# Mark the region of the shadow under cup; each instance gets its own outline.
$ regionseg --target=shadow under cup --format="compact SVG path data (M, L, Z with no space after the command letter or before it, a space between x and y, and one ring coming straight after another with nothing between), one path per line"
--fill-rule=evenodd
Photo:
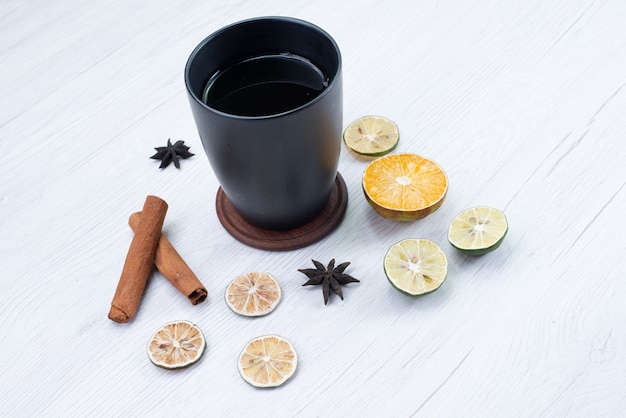
M192 111L205 152L223 191L241 217L256 227L272 230L285 230L300 227L313 219L326 205L335 181L341 145L342 121L342 88L340 51L332 38L318 27L302 20L282 17L264 17L239 22L217 31L200 43L190 56L185 69L185 80Z

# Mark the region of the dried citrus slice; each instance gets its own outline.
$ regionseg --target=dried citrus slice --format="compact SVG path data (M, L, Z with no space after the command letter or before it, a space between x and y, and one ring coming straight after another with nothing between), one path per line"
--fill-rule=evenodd
M225 293L225 299L228 306L236 313L246 316L263 316L273 311L278 304L281 298L281 289L278 283L269 273L261 272L252 272L236 277L228 286Z
M363 175L362 184L366 199L375 210L385 218L402 221L414 221L425 217L437 210L442 204L447 193L448 183L446 174L435 162L415 154L391 154L379 158L371 162L366 168Z
M206 345L205 339L200 329L195 325L187 321L176 321L165 324L155 332L147 346L147 352L150 360L156 365L168 369L173 369L186 367L198 361L203 355Z
M390 283L397 289L411 296L423 295L437 290L447 277L447 257L436 243L426 239L406 239L391 246L384 257L384 271Z
M469 255L482 255L492 251L499 247L508 231L508 224L504 213L499 210L488 207L475 207L464 210L460 213L451 221L448 231L448 239L450 244L462 252Z
M386 118L378 116L364 116L351 123L344 132L343 137L345 144L352 150L358 154L368 156L381 156L390 152L395 149L399 141L399 133L397 125L392 121Z
M256 387L274 387L282 385L285 382L295 373L298 361L296 352L292 344L286 339L277 335L264 335L256 338L249 342L240 355L238 362L238 369L243 379L247 382Z

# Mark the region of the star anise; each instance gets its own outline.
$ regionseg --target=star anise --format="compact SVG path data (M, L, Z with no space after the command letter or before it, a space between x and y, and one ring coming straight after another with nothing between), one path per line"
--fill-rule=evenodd
M321 263L315 260L312 261L316 268L314 269L299 269L298 271L306 275L310 279L302 286L315 285L322 285L323 296L325 305L327 304L331 290L343 300L343 295L341 285L345 285L352 282L359 282L359 280L347 274L343 273L350 263L350 262L342 263L335 267L335 261L333 258L326 267Z
M167 146L153 148L158 152L149 158L161 160L160 169L166 168L172 161L176 168L180 168L179 158L186 159L196 154L188 152L190 147L184 145L184 141L181 140L177 141L172 145L171 140L168 138Z

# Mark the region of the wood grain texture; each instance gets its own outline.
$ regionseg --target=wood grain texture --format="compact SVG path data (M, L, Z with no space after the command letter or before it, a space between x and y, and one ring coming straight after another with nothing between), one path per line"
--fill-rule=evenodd
M0 416L448 416L589 416L618 417L626 412L626 273L623 212L626 205L626 6L621 1L362 1L358 2L262 0L248 1L18 1L0 1L0 267ZM414 223L396 223L377 216L364 199L359 181L367 162L343 149L339 166L350 196L345 218L331 235L303 249L278 253L249 248L229 236L214 213L217 182L203 153L184 92L183 69L190 52L208 33L237 20L260 15L285 15L307 19L333 35L343 53L344 125L368 113L393 119L401 129L397 152L416 152L441 164L451 181L445 204L428 218ZM135 319L125 326L110 322L106 317L132 235L126 221L151 193L169 202L165 234L208 290L208 301L194 307L159 273L151 275ZM413 300L392 289L384 275L381 260L390 245L409 236L436 241L448 255L449 277L438 292ZM235 363L240 351L252 337L274 332L290 339L301 359L295 378L276 390L254 390L239 377ZM497 252L475 259L460 254L446 242L447 224L460 210L477 204L502 208L510 222L509 234ZM192 368L174 372L153 367L144 350L151 335L162 323L183 318L198 324L208 338L206 356ZM251 320L233 314L222 299L227 284L239 274L260 270L271 272L281 285L284 299L271 315ZM362 281L344 287L344 302L333 296L325 307L320 288L301 287L306 278L296 270L310 266L310 260L352 262L346 272ZM197 155L163 171L150 155L169 138L184 140Z

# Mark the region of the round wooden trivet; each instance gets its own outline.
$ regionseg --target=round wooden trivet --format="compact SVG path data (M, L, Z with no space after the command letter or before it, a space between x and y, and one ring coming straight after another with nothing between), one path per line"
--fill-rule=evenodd
M224 193L221 186L218 190L216 198L216 208L218 219L230 235L246 245L260 249L274 251L286 251L305 247L324 238L340 224L347 208L348 194L345 183L341 175L337 173L333 189L327 204L320 214L310 222L300 227L284 231L273 231L260 228L250 224L240 216Z

